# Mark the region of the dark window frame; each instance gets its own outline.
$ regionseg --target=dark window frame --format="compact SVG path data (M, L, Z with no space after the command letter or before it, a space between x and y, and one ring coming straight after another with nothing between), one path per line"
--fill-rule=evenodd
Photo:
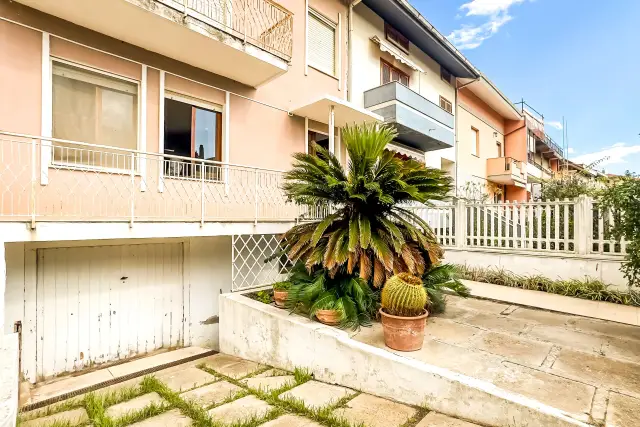
M444 97L440 95L439 101L440 105L440 109L441 108L451 114L453 114L453 105L449 100ZM443 100L446 104L444 105L447 105L448 103L449 109L443 107Z
M380 81L382 85L395 81L407 87L410 87L410 82L411 80L409 75L403 71L383 59L380 59L381 63L380 68ZM391 77L393 71L397 72L399 76L406 78L406 85L399 79L394 81ZM389 67L389 81L385 82L384 79L384 67Z
M385 22L384 30L385 32L385 39L389 41L401 49L406 53L409 53L410 45L409 39L399 31L389 24Z

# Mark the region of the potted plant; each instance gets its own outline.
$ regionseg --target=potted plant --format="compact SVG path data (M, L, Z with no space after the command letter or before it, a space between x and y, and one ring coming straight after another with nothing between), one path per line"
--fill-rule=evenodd
M416 351L423 347L424 331L428 312L425 308L429 301L421 279L408 273L400 273L388 279L383 288L381 295L381 307L380 312L383 329L385 345L393 349L401 351Z
M277 282L272 285L275 305L280 308L284 308L289 295L289 290L291 287L291 282L285 281Z

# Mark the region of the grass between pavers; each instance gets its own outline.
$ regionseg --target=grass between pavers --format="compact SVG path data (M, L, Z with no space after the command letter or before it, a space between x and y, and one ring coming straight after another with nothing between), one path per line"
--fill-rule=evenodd
M235 379L227 376L210 368L206 364L202 364L197 367L207 372L219 376L225 381L243 388L256 397L264 401L270 405L282 415L288 413L301 416L310 419L328 427L367 427L362 424L355 425L334 415L333 411L338 408L343 407L346 403L360 394L360 392L356 392L352 395L345 397L334 403L321 408L312 408L308 406L302 401L298 399L283 399L278 396L314 378L307 370L298 368L294 369L294 381L285 385L281 388L270 391L248 387L242 380L254 377L261 372L256 372L239 379ZM242 424L241 426L232 425L234 427L253 427L253 424L247 425Z
M275 390L271 391L249 387L241 381L253 377L274 368L266 367L239 379L231 378L212 369L203 364L197 367L202 370L215 375L220 379L240 387L240 391L229 396L221 402L203 408L199 404L181 397L179 393L172 390L164 383L151 375L143 378L140 384L106 393L89 393L81 398L72 399L20 417L18 422L30 420L82 407L86 410L90 421L86 423L98 427L123 427L159 415L171 409L177 409L192 420L194 427L257 427L288 413L304 417L328 427L366 427L362 424L355 425L334 415L336 409L344 407L352 399L358 396L360 391L322 408L310 408L302 401L295 398L282 399L277 396L314 378L307 370L296 368L293 373L294 380ZM250 395L254 396L272 406L271 410L262 417L253 417L230 424L213 419L207 411ZM139 410L128 413L116 419L107 416L106 412L109 407L152 392L155 392L165 400L166 404L151 404ZM68 422L53 422L46 427L77 427ZM279 371L284 375L292 375L288 372ZM402 427L412 427L411 423Z

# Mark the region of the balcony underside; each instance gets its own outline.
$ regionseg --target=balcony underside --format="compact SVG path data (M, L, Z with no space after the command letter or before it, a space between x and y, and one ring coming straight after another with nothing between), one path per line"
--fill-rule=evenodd
M288 71L288 63L282 58L249 43L245 43L236 35L231 35L232 31L212 21L205 21L153 0L17 0L27 6L125 42L251 86L256 87Z
M512 185L523 188L526 188L526 181L523 180L511 174L501 174L497 175L489 175L487 178L488 181L498 184L507 185Z
M408 146L424 151L432 151L442 149L450 148L454 146L454 135L453 130L439 123L421 115L410 108L405 106L400 103L396 103L379 109L373 109L372 111L384 117L386 123L390 124L397 130L398 134L397 140Z

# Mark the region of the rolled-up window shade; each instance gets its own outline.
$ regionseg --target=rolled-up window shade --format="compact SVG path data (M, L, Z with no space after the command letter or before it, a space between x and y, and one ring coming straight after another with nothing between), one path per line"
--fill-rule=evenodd
M309 11L309 37L308 42L309 60L309 64L318 69L331 75L335 75L336 49L335 37L336 30L335 26L330 23L325 19L319 16L314 11Z

